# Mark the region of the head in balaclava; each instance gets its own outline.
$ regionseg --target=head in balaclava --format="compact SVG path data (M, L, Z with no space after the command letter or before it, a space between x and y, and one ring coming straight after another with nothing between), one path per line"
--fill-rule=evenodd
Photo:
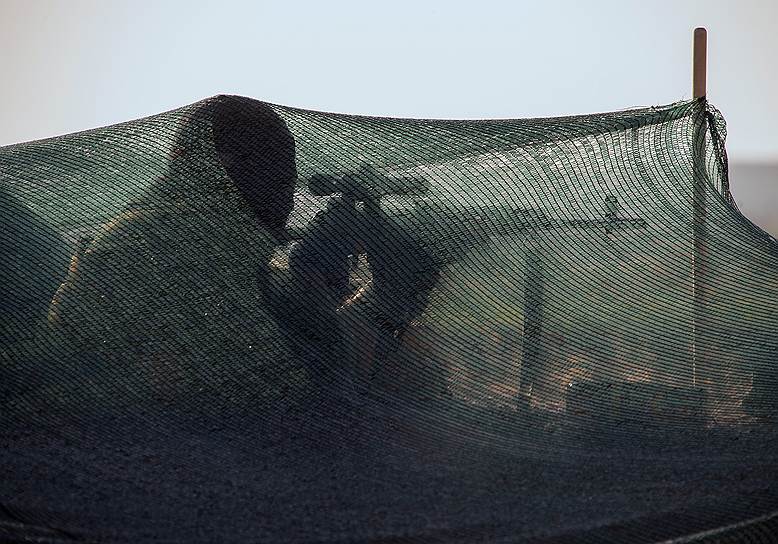
M183 111L175 143L170 154L167 173L158 180L155 188L148 197L157 202L174 202L178 205L195 208L204 213L219 206L231 206L231 198L238 197L262 226L273 232L283 227L292 208L296 177L294 140L284 121L265 103L245 97L226 95L219 95L194 104Z
M282 228L292 208L296 176L294 141L284 121L267 105L245 97L229 96L217 96L213 120L213 136L217 154L227 174L261 223L272 231Z

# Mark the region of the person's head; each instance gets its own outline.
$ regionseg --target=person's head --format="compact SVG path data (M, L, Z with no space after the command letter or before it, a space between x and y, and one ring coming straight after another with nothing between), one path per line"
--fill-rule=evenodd
M292 209L295 184L297 177L295 162L295 147L294 140L285 123L267 104L245 97L223 95L214 98L215 103L212 121L214 144L219 159L228 175L260 222L273 231L283 228Z

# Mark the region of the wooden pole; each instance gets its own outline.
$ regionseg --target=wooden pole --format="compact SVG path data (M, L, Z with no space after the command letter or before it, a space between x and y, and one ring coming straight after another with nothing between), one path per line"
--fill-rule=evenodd
M708 128L704 114L695 122L693 149L693 170L694 174L692 199L693 215L692 220L693 242L693 329L692 384L697 387L700 365L705 366L705 361L708 355L704 341L704 335L706 331L705 320L706 261L706 242L707 228L706 207L705 136ZM707 30L699 26L693 32L693 70L692 95L695 100L706 96L707 48Z
M706 96L707 48L707 31L704 27L699 27L694 30L693 39L693 83L692 96L694 99Z

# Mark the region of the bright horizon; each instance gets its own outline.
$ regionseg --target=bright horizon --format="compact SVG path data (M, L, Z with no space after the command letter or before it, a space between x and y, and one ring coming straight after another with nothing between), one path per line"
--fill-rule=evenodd
M511 118L573 115L666 104L691 97L692 30L699 25L708 29L708 96L728 122L727 147L732 168L731 188L742 213L778 237L778 131L774 97L778 95L778 75L773 68L778 51L778 3L773 0L650 2L606 0L585 3L569 0L530 2L487 1L476 6L464 1L416 3L400 0L390 7L350 1L273 3L238 0L219 2L96 0L0 0L0 70L9 76L0 89L0 145L45 138L152 115L220 93L240 94L275 103L309 109L364 115L425 118Z
M768 0L653 2L603 0L595 4L561 0L541 3L485 2L476 7L467 2L393 3L391 8L354 2L309 3L229 2L147 2L76 0L68 2L4 0L0 7L0 45L6 53L0 60L0 68L9 76L0 91L4 123L0 126L0 145L48 137L137 118L178 107L218 93L242 94L276 103L310 109L366 115L437 118L506 118L572 115L664 104L691 97L691 44L693 27L706 26L709 34L708 96L729 122L728 150L733 161L778 161L778 137L773 128L778 120L772 103L778 92L778 76L771 72L778 43L773 21L778 20L778 4Z

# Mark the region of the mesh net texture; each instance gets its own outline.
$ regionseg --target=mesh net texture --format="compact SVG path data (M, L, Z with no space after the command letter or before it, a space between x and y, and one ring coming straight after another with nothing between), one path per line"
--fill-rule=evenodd
M458 121L373 118L308 111L222 94L170 112L95 130L0 148L0 540L25 542L681 542L769 542L778 516L775 415L778 402L778 243L739 214L729 190L723 116L704 99L613 113L547 119Z

